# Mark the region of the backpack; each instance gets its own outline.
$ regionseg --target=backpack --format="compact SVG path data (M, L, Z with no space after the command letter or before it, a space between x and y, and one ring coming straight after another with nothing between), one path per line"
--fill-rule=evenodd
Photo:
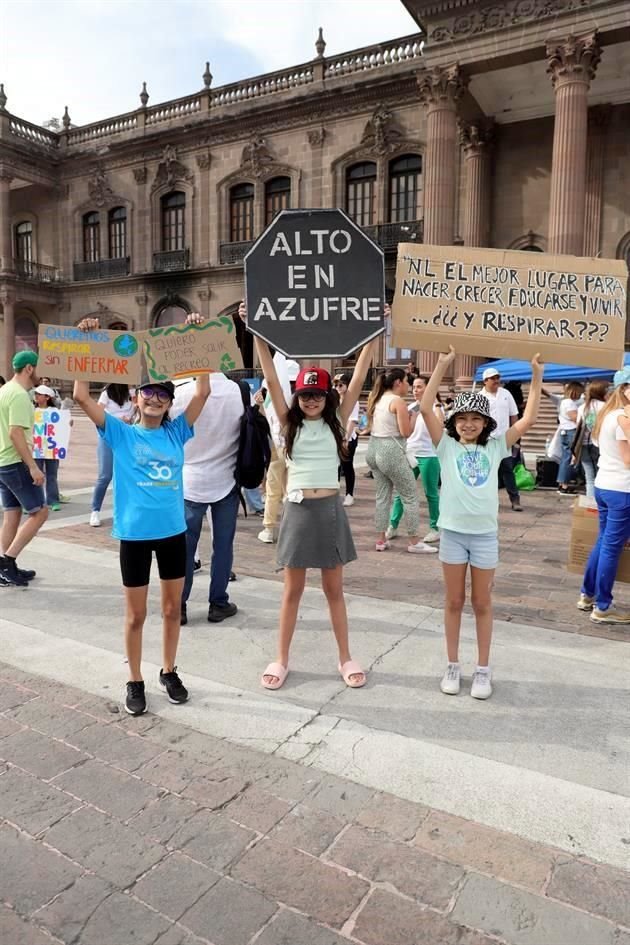
M235 382L239 387L243 402L244 412L241 418L240 425L239 443L235 474L236 482L239 490L243 488L249 489L258 487L262 482L271 459L270 428L267 419L261 414L258 405L251 406L250 388L247 383L239 380Z

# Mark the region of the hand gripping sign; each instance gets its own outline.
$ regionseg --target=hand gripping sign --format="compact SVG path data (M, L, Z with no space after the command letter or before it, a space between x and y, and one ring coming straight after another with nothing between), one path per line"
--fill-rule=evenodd
M246 255L244 262L248 329L288 357L295 358L344 358L385 330L384 314L384 253L341 209L323 210L284 210L277 216Z

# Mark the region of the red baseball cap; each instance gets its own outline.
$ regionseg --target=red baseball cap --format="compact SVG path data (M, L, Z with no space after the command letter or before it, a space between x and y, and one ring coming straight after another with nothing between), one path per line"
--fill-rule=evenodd
M295 390L297 394L308 392L318 392L326 395L331 389L331 378L329 373L324 369L317 367L309 367L301 369L296 379Z

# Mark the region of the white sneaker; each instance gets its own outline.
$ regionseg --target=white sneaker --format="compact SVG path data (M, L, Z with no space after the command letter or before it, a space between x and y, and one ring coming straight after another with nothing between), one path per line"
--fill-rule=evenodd
M355 500L353 496L351 495L346 495L343 502L343 506L345 507L349 507L353 505Z
M439 531L432 529L424 536L423 541L426 543L435 543L439 542L440 538Z
M590 597L582 593L581 593L576 605L579 610L584 611L592 611L594 607L595 599L594 597Z
M100 511L92 511L90 516L89 525L93 527L99 527L101 524Z
M471 696L476 699L483 700L487 699L492 695L491 674L490 672L482 672L476 671L473 675L471 690Z
M258 534L258 540L264 543L275 543L275 538L273 529L268 528L264 527Z
M459 664L449 663L440 683L440 689L445 694L457 695L460 691L461 679L461 672Z
M420 541L415 544L407 546L407 552L415 554L437 554L438 549L426 544L422 541Z
M393 539L397 537L397 528L393 528L392 526L388 527L385 534L386 534L386 539L389 540Z

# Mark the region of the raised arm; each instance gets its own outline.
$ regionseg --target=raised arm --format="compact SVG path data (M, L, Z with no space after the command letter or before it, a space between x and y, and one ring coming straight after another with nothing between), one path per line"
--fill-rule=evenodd
M199 416L211 391L209 374L197 376L196 381L195 391L185 411L185 418L188 425L192 427ZM201 324L206 320L198 313L192 313L187 316L185 325Z
M352 377L339 412L342 424L346 425L355 406L360 397L368 371L378 347L378 338L375 338L361 349ZM384 312L385 318L389 318L391 314L391 307L385 303Z
M268 385L268 389L275 412L282 427L286 426L288 407L282 387L278 377L271 353L266 343L254 335L254 342L259 361ZM246 306L242 300L239 306L239 317L246 323Z
M443 423L439 420L434 411L434 407L442 380L449 366L455 359L456 353L454 348L451 344L448 353L440 353L436 366L424 391L420 405L420 410L434 446L438 445L444 433Z
M106 412L103 406L90 397L88 382L80 380L75 380L73 391L73 399L81 408L97 427L104 428ZM98 318L85 318L76 326L80 330L86 332L99 330L100 323Z
M508 430L506 434L506 444L510 449L534 424L538 416L542 389L542 383L544 371L544 364L540 358L540 354L536 354L532 360L532 381L528 398L523 417L515 422Z

